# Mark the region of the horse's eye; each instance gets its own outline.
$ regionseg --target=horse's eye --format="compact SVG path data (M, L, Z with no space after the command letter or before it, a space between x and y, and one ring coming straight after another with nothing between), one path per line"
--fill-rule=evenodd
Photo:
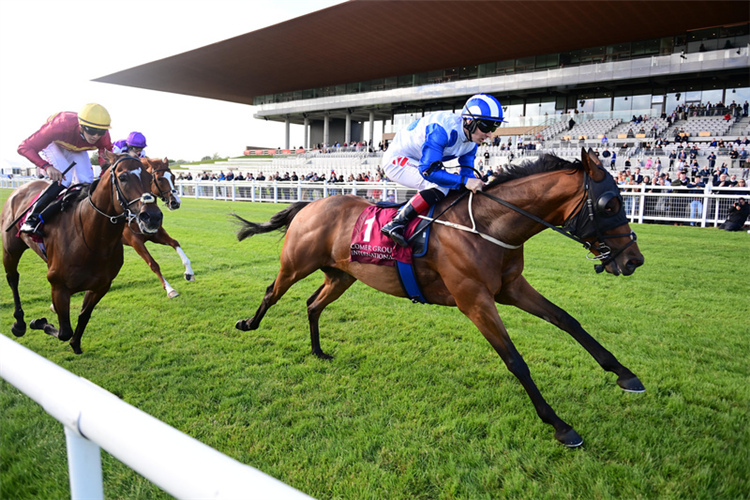
M128 177L128 174L126 173L123 173L119 174L118 178L120 182L126 182Z

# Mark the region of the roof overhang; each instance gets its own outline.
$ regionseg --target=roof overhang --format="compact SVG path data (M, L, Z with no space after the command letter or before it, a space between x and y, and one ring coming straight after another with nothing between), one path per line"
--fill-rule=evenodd
M695 29L750 22L750 11L747 0L687 1L683 2L646 0L546 1L495 0L489 1L456 0L452 1L352 0L345 3L243 35L187 52L101 77L95 81L253 105L255 96L294 91L525 57L676 35Z

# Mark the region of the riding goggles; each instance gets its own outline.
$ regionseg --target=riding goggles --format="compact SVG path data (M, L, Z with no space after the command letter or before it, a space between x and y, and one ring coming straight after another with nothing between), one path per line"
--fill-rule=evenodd
M87 126L82 126L83 131L88 134L92 136L102 136L108 131L105 129L100 129Z
M500 126L502 122L498 121L485 120L481 119L477 119L477 127L481 132L486 133L492 133Z

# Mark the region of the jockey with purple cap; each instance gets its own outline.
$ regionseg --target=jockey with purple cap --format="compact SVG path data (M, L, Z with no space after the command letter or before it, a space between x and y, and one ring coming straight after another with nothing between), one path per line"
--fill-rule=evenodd
M409 246L403 234L406 225L420 213L444 198L450 190L465 188L474 192L481 191L485 183L476 177L473 169L478 145L491 138L492 133L504 122L502 106L498 100L488 94L477 94L468 99L460 115L447 111L436 112L423 117L398 132L383 157L384 171L390 180L419 191L396 214L392 221L382 227L381 232L389 236L399 245L403 247ZM443 162L458 159L459 173L450 173L445 170Z
M145 157L144 150L147 146L145 137L142 133L134 131L129 134L127 138L114 142L113 147L113 152L117 154L127 154L133 157L140 158Z

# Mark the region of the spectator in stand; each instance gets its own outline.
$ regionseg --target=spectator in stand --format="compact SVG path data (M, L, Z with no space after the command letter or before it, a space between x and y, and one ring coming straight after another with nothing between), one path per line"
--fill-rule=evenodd
M738 181L736 175L732 174L730 177L729 182L731 187L737 187L738 183Z
M750 214L750 204L747 203L744 197L738 200L729 211L725 222L718 227L721 229L728 231L739 231L744 228L744 224Z
M700 177L702 182L705 184L707 183L710 177L711 176L710 171L705 165L698 173L698 177Z
M668 171L672 172L674 165L675 161L677 157L677 155L676 150L672 150L668 156L669 160Z
M633 184L639 185L639 184L643 183L644 179L643 175L641 175L641 169L639 168L635 168L634 174L632 176Z
M691 199L690 206L690 220L691 218L690 226L696 226L694 221L702 217L703 210L702 197L700 196L696 196ZM691 190L688 192L698 195L702 195L705 185L699 177L692 179L694 180L686 185Z
M611 170L615 170L616 168L616 151L613 150L611 153L610 168Z
M661 173L662 167L662 166L661 162L659 158L657 158L654 165L655 175L655 176L659 177L657 176Z
M716 159L716 155L714 151L711 151L709 155L707 156L708 164L708 169L711 170L715 167Z

